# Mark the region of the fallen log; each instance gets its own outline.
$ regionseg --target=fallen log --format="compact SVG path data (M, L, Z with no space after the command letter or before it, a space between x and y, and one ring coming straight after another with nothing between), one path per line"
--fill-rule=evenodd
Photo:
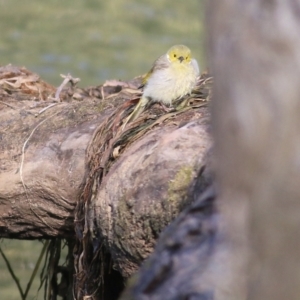
M207 75L202 75L194 94L178 104L176 109L165 114L159 105L153 105L135 122L122 126L124 120L133 109L140 95L139 78L129 82L109 81L100 86L82 89L76 86L78 80L66 75L62 86L57 89L43 81L36 75L27 70L11 66L0 67L1 166L0 181L0 196L1 202L0 237L24 239L55 238L77 239L75 254L76 279L74 289L78 298L96 293L100 295L109 283L105 278L103 286L99 280L99 270L113 268L124 278L128 278L150 254L160 233L192 200L188 197L188 188L206 164L206 153L211 146L209 114L207 101L210 97L211 78ZM200 181L202 191L210 184L211 176L201 175ZM109 254L108 263L102 260ZM68 80L72 86L65 87Z

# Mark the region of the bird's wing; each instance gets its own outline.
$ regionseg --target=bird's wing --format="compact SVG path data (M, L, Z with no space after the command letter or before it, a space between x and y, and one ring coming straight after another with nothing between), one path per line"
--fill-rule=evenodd
M142 81L143 85L146 85L148 80L151 76L153 73L153 72L167 68L168 68L169 64L169 62L167 58L166 54L165 54L156 59L151 69L148 73L144 75Z
M191 62L192 65L198 77L199 73L200 75L200 70L196 59L192 59Z

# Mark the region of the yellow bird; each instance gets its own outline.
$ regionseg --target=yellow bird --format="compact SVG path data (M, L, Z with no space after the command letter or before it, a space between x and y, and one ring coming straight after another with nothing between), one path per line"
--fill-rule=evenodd
M124 125L131 121L134 121L144 110L148 104L158 102L165 106L171 106L173 101L191 93L192 89L196 86L197 77L200 73L197 61L192 58L190 49L184 45L175 45L168 50L167 53L158 58L154 63L151 69L144 78L144 84L145 84L142 96L139 102L133 111L126 120Z

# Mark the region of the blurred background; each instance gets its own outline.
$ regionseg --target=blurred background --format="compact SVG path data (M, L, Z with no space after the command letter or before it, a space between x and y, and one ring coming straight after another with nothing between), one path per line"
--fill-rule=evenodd
M202 0L175 1L171 0L117 0L107 1L89 0L85 1L75 0L22 1L12 0L0 0L0 23L1 27L0 50L0 65L12 64L25 67L39 74L44 79L52 84L57 85L61 82L60 73L65 74L69 72L75 77L81 77L81 86L96 85L108 79L118 79L127 80L144 73L149 69L156 58L167 51L170 46L179 43L185 44L191 48L194 55L203 67L204 63L203 42L203 18Z
M188 0L184 1L164 0L113 0L109 1L85 0L51 0L45 1L33 0L29 1L7 0L0 0L0 65L12 64L25 67L31 71L38 73L43 79L51 84L58 86L61 82L60 74L71 73L73 77L81 78L79 86L84 87L101 84L108 79L129 80L148 71L155 59L166 52L170 46L180 43L185 44L190 47L202 70L206 69L204 51L203 4L205 0ZM9 260L24 290L28 281L42 247L38 241L18 241L2 240L0 246ZM19 300L20 296L2 257L0 255L0 300ZM39 284L38 275L30 292L28 299L43 299L43 291L37 292Z

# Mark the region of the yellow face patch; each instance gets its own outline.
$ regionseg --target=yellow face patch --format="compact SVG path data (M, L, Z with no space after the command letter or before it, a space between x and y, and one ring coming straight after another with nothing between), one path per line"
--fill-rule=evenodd
M189 48L183 45L175 45L168 50L167 55L170 62L174 62L177 61L181 63L189 63L191 60L191 52Z

